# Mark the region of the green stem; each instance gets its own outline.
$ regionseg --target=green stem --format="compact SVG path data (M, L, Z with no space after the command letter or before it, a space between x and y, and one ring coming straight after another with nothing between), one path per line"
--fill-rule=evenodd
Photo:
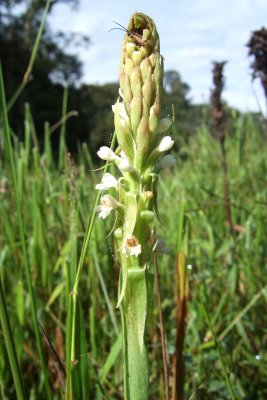
M5 301L5 298L2 286L1 279L0 281L0 317L3 333L9 360L12 373L14 381L16 392L18 400L22 400L26 399L23 384L22 378L20 372L16 351L9 321L8 314Z
M229 395L232 400L236 400L236 399L231 381L229 377L229 373L228 373L226 365L222 356L221 352L213 327L211 323L210 318L208 313L201 295L199 290L197 288L197 291L202 311L205 317L212 336L217 352L219 360L220 360L221 366L227 386L229 391Z
M67 115L68 99L68 88L67 85L64 89L63 97L62 112L62 123L60 133L59 155L58 166L59 170L63 170L65 161L66 141L65 136L66 138L66 120L65 116Z
M71 380L76 371L79 367L79 357L76 350L76 326L77 316L76 316L78 296L78 288L80 280L82 269L87 252L89 242L90 242L96 216L94 209L99 204L100 194L100 190L95 198L94 204L89 219L83 242L79 260L78 263L77 270L72 290L70 294L69 306L68 319L67 339L68 343L68 350L67 365L66 369L67 373L67 382L66 384L67 392L66 396L67 400L70 400L75 397L75 393L73 393L73 389ZM115 147L116 137L114 132L110 148L112 149ZM106 164L103 171L103 177L106 172L108 168L108 162Z
M50 6L52 0L47 0L43 15L37 35L33 48L27 69L25 73L22 81L20 85L10 100L7 107L8 112L10 111L17 99L20 95L29 81L30 76L32 71L39 47L43 32L45 25L46 20Z
M5 148L11 172L13 188L14 190L16 206L18 222L21 245L24 262L26 278L31 302L31 310L35 336L41 367L42 374L44 379L46 398L48 400L51 398L51 394L49 385L47 368L43 350L37 318L37 314L36 295L33 286L30 264L27 250L26 237L22 215L22 206L20 201L18 187L14 156L11 141L5 94L3 77L2 74L1 63L0 65L0 101L2 109Z
M148 399L148 363L147 348L145 338L145 333L147 317L148 303L148 290L146 269L138 267L136 268L128 268L127 275L127 283L122 303L120 307L122 323L123 337L124 378L124 396L125 400L144 400Z

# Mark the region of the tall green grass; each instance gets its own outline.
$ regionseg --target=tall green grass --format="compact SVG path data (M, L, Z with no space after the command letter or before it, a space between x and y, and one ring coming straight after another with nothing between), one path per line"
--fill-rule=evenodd
M94 187L96 182L100 181L102 172L95 172L89 145L80 146L77 161L68 157L65 142L65 128L52 133L62 135L60 165L53 155L50 139L50 128L48 122L44 128L43 143L37 142L29 106L25 108L25 139L23 143L9 135L12 124L7 117L2 83L2 113L5 123L1 125L1 134L5 131L8 142L0 160L0 274L3 290L1 298L0 373L2 398L23 398L23 385L26 393L24 398L39 399L57 399L67 398L80 399L122 399L121 343L119 317L115 308L119 268L116 264L112 240L108 235L112 229L112 222L95 221L92 211L96 203ZM267 216L267 170L265 133L258 128L250 115L237 117L233 115L234 130L228 134L226 144L229 163L229 178L231 190L231 202L235 235L230 235L226 222L219 146L209 133L205 124L199 128L198 134L185 143L180 133L180 145L175 168L165 172L160 181L160 220L156 234L165 239L169 251L158 255L159 278L163 313L166 330L169 367L175 355L177 299L176 263L177 255L186 245L186 262L190 291L184 348L185 371L184 382L185 399L229 398L229 386L237 399L265 399L267 395L266 383L266 316L267 285L266 272L267 250L266 230ZM151 379L150 386L150 399L164 398L163 362L161 352L158 314L155 300L154 311L149 319L152 329L150 344ZM50 341L62 361L63 369L52 351ZM177 226L182 214L184 222L177 235ZM66 95L63 110L67 114ZM40 328L39 323L44 327L45 335Z
M48 0L27 70L20 86L7 105L2 76L0 81L1 105L0 135L1 139L0 177L0 398L7 399L122 399L121 334L116 305L119 267L116 263L112 240L109 236L114 223L96 220L92 211L98 201L93 186L100 181L102 172L92 172L96 167L88 144L80 144L77 160L72 160L66 147L66 120L76 113L68 110L68 90L62 92L62 119L52 127L46 122L43 133L36 133L29 105L25 104L24 143L19 142L12 129L12 121L8 121L8 112L27 83L36 57L50 1ZM266 271L267 261L267 184L266 133L254 121L252 115L238 116L233 111L232 118L233 131L228 132L226 143L234 234L230 236L226 221L220 148L204 123L189 141L185 141L181 132L178 138L180 144L176 167L164 173L160 181L159 222L156 234L165 239L168 252L158 254L159 279L163 314L166 330L170 385L174 381L172 365L176 354L183 358L185 369L180 375L184 384L178 394L186 399L261 399L267 398L266 313L267 287ZM154 310L150 318L152 330L149 347L151 368L150 399L164 399L164 375L158 314L155 295ZM186 298L187 314L183 321L185 329L184 343L177 343L177 307ZM55 158L52 149L51 134L60 136L59 158ZM181 358L176 368L182 368ZM177 283L177 269L181 278Z

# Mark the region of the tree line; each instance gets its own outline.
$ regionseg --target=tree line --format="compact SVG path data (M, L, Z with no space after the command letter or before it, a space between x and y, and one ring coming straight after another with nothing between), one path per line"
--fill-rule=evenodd
M76 152L78 142L88 142L93 153L101 145L109 143L113 130L113 114L110 106L115 103L118 93L118 82L101 85L90 85L81 83L82 73L82 65L77 55L67 54L67 44L73 43L77 46L87 46L89 52L91 44L90 38L73 34L67 35L60 32L52 33L48 23L46 24L32 73L29 82L10 111L10 124L16 135L23 140L24 130L24 112L25 103L29 104L33 118L38 138L42 144L44 133L44 123L48 121L51 127L62 118L62 106L64 87L68 86L68 111L77 111L68 120L66 126L67 135L66 139L68 147L71 152ZM0 0L0 54L5 83L7 98L11 98L22 80L28 64L46 1L42 0L31 0L26 3L22 0ZM183 81L178 71L166 71L164 78L164 115L175 115L175 122L172 133L178 137L182 133L184 138L192 135L208 113L208 105L192 105L190 98L190 86ZM78 5L78 0L61 0L72 8ZM53 134L53 143L56 151L58 144L58 129ZM50 12L56 5L60 0L55 0L51 3Z

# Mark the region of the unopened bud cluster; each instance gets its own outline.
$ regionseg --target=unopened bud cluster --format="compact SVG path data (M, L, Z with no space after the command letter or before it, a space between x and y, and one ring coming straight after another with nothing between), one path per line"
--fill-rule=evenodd
M116 198L108 194L103 194L99 205L95 210L101 218L105 219L113 209L117 214L114 232L121 258L134 259L139 258L138 265L145 268L148 264L154 243L154 217L157 211L157 186L158 174L161 169L171 167L175 162L174 156L165 153L172 148L174 142L169 133L172 121L168 118L160 119L162 97L163 63L160 53L158 34L153 20L144 14L136 13L131 18L126 35L124 39L120 69L120 84L119 97L113 108L116 134L119 146L116 152L107 147L101 147L97 153L102 160L115 163L120 173L118 180L113 175L106 173L96 188L101 191L112 190L117 193Z

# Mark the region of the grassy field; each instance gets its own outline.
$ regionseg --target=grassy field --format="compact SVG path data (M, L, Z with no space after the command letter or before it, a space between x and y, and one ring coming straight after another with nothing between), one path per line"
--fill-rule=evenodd
M14 380L22 399L64 399L71 371L76 366L73 378L73 399L122 399L121 337L119 312L116 308L119 270L111 234L113 222L95 219L94 208L98 200L94 187L101 179L102 171L95 171L89 144L80 145L78 157L74 160L68 153L64 143L65 125L52 134L60 134L60 146L58 158L53 156L50 140L50 126L45 126L43 143L38 143L30 109L25 105L25 139L22 144L12 132L10 145L1 141L0 176L0 272L1 282L0 381L0 399L16 399ZM184 399L229 399L231 385L236 399L267 399L267 332L266 317L267 283L266 273L267 259L267 177L266 132L255 124L251 115L239 116L232 114L233 130L227 133L226 142L233 228L232 233L227 223L220 147L204 123L188 143L184 141L182 132L178 132L179 150L175 167L162 173L159 185L159 217L157 236L165 241L166 249L157 256L162 307L167 339L170 387L173 383L175 353L179 357L183 342L181 336L177 342L177 312L181 316L182 300L187 304L187 317L179 321L186 325L183 357L185 364ZM164 399L163 369L158 312L155 289L153 312L150 318L150 399ZM74 295L78 299L74 326L77 332L76 343L70 343L70 335ZM8 139L8 122L5 118L1 128L1 138L5 130ZM79 284L77 292L71 293L75 282ZM7 115L3 102L3 116ZM183 367L180 359L178 369Z

